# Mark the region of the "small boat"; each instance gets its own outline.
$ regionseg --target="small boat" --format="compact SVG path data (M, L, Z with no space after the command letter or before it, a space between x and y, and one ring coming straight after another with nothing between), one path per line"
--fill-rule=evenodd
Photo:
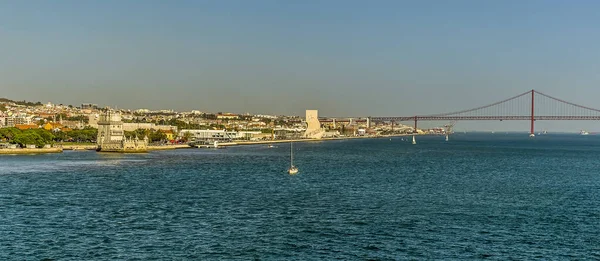
M412 144L416 144L416 140L414 134L412 137Z
M580 133L580 135L588 135L590 134L586 131L585 130L581 130Z
M298 169L293 163L293 142L290 142L290 168L288 170L288 174L293 175L297 174L299 170Z
M271 144L270 144L266 147L271 148L275 148L275 146Z

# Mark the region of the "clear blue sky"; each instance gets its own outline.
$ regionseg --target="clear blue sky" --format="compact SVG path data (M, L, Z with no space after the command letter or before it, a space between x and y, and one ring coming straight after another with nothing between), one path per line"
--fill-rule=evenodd
M489 103L532 89L592 107L599 107L600 81L600 1L398 1L153 1L147 0L57 1L0 1L0 96L15 99L37 100L77 105L86 102L130 108L138 108L268 113L301 114L308 108L319 109L322 115L340 116L401 115L425 114L463 109Z

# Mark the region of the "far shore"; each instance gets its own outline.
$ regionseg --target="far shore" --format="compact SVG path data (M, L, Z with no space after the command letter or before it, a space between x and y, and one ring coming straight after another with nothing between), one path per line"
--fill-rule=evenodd
M383 138L400 137L416 135L426 135L424 134L396 134L394 135L367 136L357 136L337 137L333 138L311 139L298 139L276 140L250 141L244 141L230 142L218 143L219 146L229 146L248 145L252 145L271 144L278 143L301 142L313 142L326 141L337 140L360 139L370 139Z
M423 134L398 134L394 135L370 136L359 136L337 137L333 138L311 139L266 140L258 141L248 141L226 142L218 143L218 145L224 147L229 146L250 145L273 144L278 143L301 142L315 142L337 140L359 139L378 138L384 138L418 135L425 135ZM77 151L91 151L96 150L96 144L70 144L68 145L57 145L51 148L34 148L0 149L0 155L21 154L32 154L55 153L61 153L66 150ZM148 145L148 151L172 150L179 149L189 149L194 148L186 144L177 144L173 145ZM211 145L206 147L212 147Z

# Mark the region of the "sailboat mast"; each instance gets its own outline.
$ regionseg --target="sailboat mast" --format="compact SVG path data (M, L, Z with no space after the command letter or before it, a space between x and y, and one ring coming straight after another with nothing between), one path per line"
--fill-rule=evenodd
M294 143L290 142L290 146L291 158L290 157L291 162L290 163L291 167L293 167L293 144Z

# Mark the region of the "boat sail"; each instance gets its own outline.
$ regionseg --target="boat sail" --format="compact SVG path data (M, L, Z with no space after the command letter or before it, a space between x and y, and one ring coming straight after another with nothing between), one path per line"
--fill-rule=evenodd
M294 175L298 173L298 168L294 166L293 161L293 142L290 142L290 169L289 167L288 172L290 175Z

